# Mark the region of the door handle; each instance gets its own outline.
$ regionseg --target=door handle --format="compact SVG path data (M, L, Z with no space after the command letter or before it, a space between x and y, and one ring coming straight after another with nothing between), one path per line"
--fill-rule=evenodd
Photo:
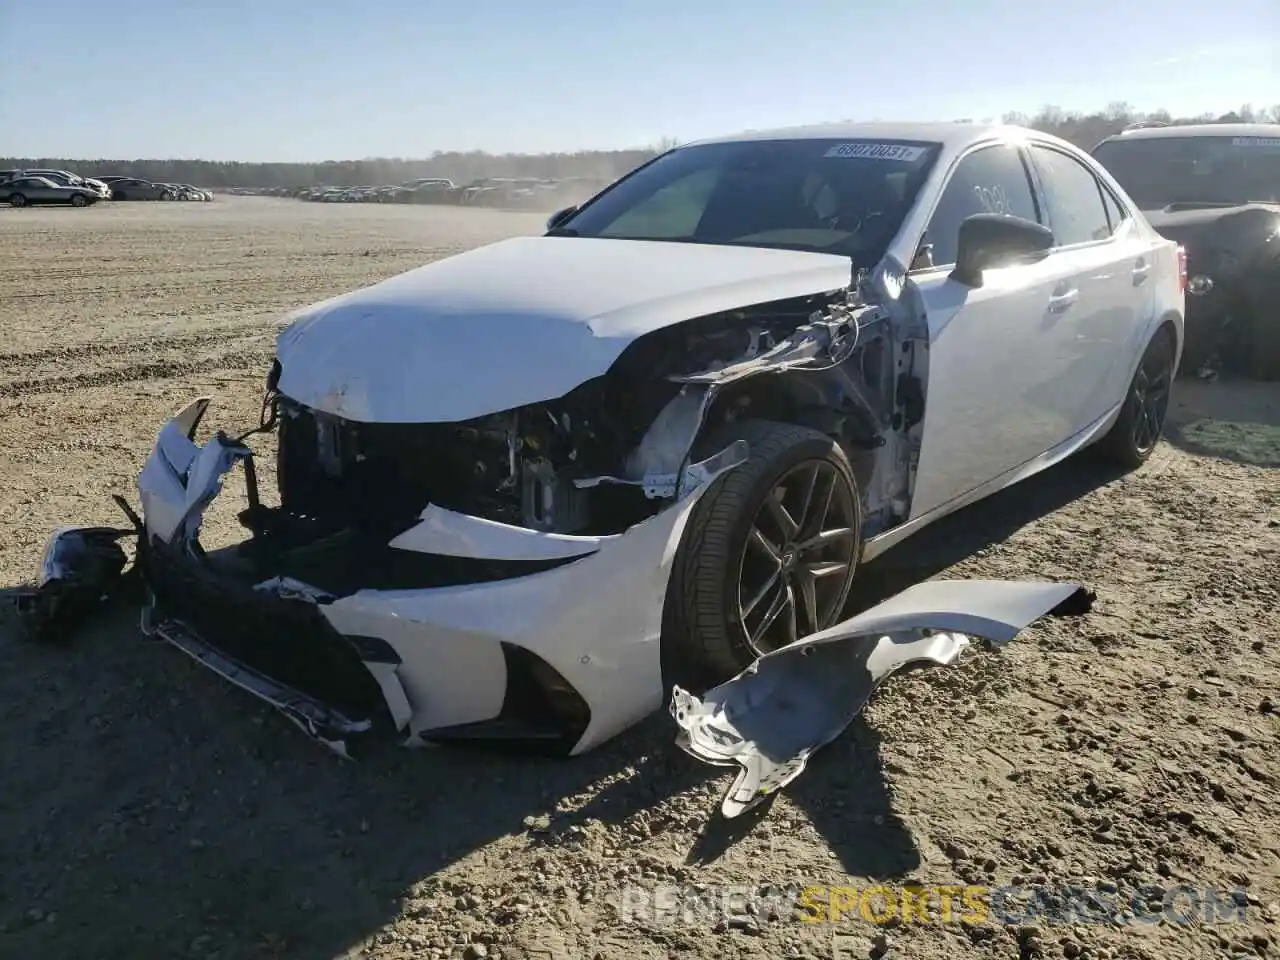
M1140 285L1145 282L1150 272L1151 268L1150 264L1144 259L1139 259L1133 269L1132 273L1134 285Z
M1049 298L1049 311L1056 313L1061 313L1069 308L1079 300L1079 292L1078 288L1072 288L1059 293L1056 293Z

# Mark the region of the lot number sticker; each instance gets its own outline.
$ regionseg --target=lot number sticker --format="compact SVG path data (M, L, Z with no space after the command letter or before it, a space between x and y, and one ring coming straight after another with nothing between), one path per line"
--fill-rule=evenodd
M1244 137L1237 137L1232 140L1232 146L1257 147L1268 147L1273 148L1280 147L1280 138Z
M829 158L862 159L873 159L912 162L919 159L925 152L925 147L888 143L863 142L838 144L827 150L824 156Z

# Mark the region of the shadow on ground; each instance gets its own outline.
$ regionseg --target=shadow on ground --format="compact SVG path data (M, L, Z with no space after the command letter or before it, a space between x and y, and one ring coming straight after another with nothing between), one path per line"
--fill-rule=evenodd
M6 783L0 794L0 951L16 956L337 956L399 916L408 887L499 838L526 832L525 817L551 815L529 841L554 846L592 818L613 825L641 818L648 836L672 829L699 834L686 862L692 868L715 861L767 816L767 809L726 823L715 812L728 779L673 747L674 724L661 714L596 752L567 762L503 756L462 749L384 750L359 764L344 764L307 742L270 712L166 646L143 640L123 609L93 624L68 650L17 645L11 629L0 629L6 668L0 679L0 764ZM899 878L920 864L915 841L896 815L882 774L877 733L860 719L789 789L850 876ZM979 551L1110 479L1085 461L1071 461L946 520L864 568L853 604L862 609ZM563 797L589 798L570 815L552 812Z
M1280 467L1280 383L1249 380L1221 380L1211 383L1188 377L1175 382L1167 432L1169 442L1190 453L1264 467Z

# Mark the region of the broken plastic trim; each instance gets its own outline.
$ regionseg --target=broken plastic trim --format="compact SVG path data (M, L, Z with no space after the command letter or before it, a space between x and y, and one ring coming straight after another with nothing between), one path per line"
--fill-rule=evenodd
M630 480L608 476L597 477L574 481L575 486L581 489L594 487L602 483L614 483L641 486L647 498L671 498L682 499L727 469L738 466L748 458L749 452L746 441L739 440L732 443L719 452L704 460L687 466L680 472L657 475L647 475L641 480Z
M675 686L669 710L681 728L676 743L692 756L714 765L738 765L741 769L722 801L721 812L728 819L748 811L800 776L811 755L840 735L864 707L880 684L900 669L916 663L954 664L975 636L1001 646L1036 619L1050 612L1083 612L1092 597L1078 585L1037 582L971 581L929 581L916 585L861 614L758 659L748 669L699 698Z
M143 609L140 628L146 635L157 635L233 684L269 704L306 733L310 737L344 758L350 759L346 741L348 737L367 732L373 728L369 719L354 720L315 699L274 680L214 648L200 639L180 622L170 619L155 621L152 606Z
M884 313L882 307L866 304L852 292L845 303L836 304L814 314L808 323L799 327L788 337L763 354L715 368L670 378L678 383L720 386L764 372L779 373L794 369L812 369L815 362L820 370L837 366L854 353L859 341L861 326Z

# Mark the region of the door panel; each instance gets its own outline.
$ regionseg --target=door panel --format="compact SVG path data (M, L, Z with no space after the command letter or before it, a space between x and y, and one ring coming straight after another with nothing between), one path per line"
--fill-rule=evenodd
M999 213L1044 223L1023 153L1011 145L978 148L960 161L943 191L924 237L936 266L910 275L925 305L930 338L923 438L911 509L913 520L1039 455L1071 434L1067 374L1080 295L1073 281L1075 263L1054 254L1034 263L985 272L983 286L973 289L948 278L955 259L960 222L976 213ZM917 255L917 264L927 264L930 257Z
M1147 266L1145 245L1137 239L1131 224L1115 223L1104 199L1103 186L1083 162L1056 148L1037 144L1030 147L1050 225L1058 245L1054 253L1069 265L1073 286L1078 292L1070 321L1062 326L1059 346L1067 360L1063 382L1053 387L1069 414L1074 434L1103 416L1118 400L1124 388L1117 385L1117 377L1128 378L1122 361L1129 339L1147 297L1143 268Z
M1061 334L1078 305L1053 301L1065 293L1072 265L1052 255L1039 263L985 272L983 286L975 290L937 273L916 280L927 314L930 337L928 379L922 447L911 509L913 519L1036 457L1072 433L1070 419L1063 395L1072 356L1061 347L1070 340Z

